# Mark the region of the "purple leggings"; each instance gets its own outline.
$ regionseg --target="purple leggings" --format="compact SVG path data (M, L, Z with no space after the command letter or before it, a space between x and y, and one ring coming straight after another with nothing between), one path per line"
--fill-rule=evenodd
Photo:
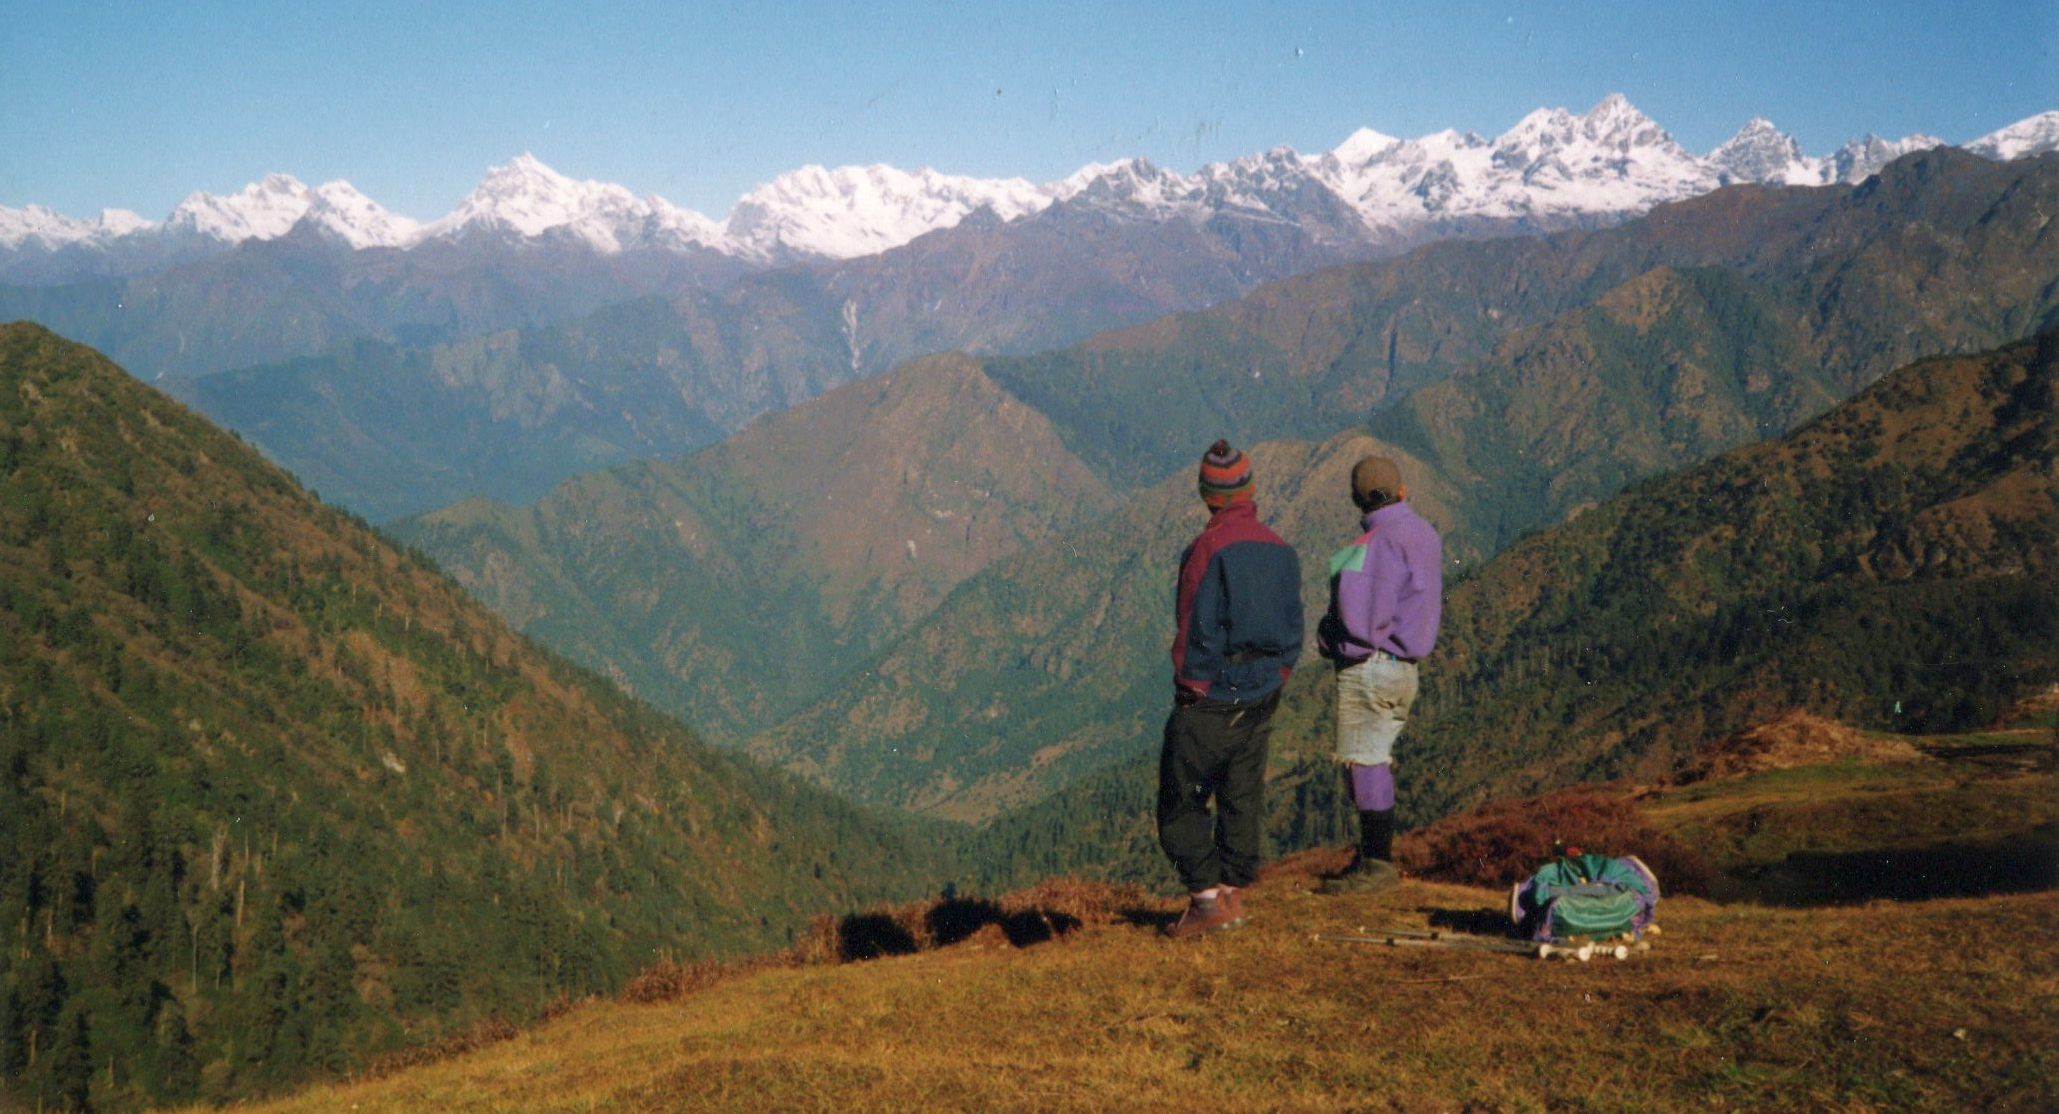
M1352 789L1356 807L1361 811L1386 811L1394 808L1396 796L1391 764L1364 765L1352 763L1350 767Z

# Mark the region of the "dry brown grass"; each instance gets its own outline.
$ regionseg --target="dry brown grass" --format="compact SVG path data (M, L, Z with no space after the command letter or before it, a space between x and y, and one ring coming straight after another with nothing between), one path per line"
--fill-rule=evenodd
M619 1000L575 1003L530 1032L484 1031L348 1084L314 1090L262 1108L276 1111L1095 1110L1205 1106L1294 1111L2047 1111L2059 1104L2059 892L1779 909L1668 896L1652 951L1624 962L1545 962L1519 956L1374 945L1338 939L1401 926L1493 934L1505 927L1503 886L1566 842L1645 856L1672 893L1733 830L1810 846L1886 845L1852 808L1904 816L1899 832L1929 838L1907 819L1949 813L1978 829L2047 823L2052 773L1958 761L1872 766L1850 761L1674 787L1597 786L1495 805L1406 836L1398 849L1409 880L1384 896L1323 897L1315 883L1349 859L1348 849L1312 849L1270 865L1248 894L1250 926L1196 942L1167 942L1158 932L1179 905L1136 888L1060 879L995 899L954 896L821 920L790 951L729 964L662 962L632 981Z
M528 1033L386 1078L307 1092L264 1110L1108 1110L1202 1105L1273 1110L1469 1111L1870 1110L2046 1110L2059 1100L2059 894L1789 911L1671 899L1661 908L1665 932L1649 955L1625 962L1547 963L1521 957L1343 943L1325 938L1393 924L1481 929L1496 919L1500 893L1413 880L1380 897L1323 897L1312 889L1334 853L1308 853L1275 865L1249 893L1250 926L1200 941L1168 943L1154 929L1176 903L1084 883L1060 883L991 903L995 911L1033 912L1074 926L1028 947L995 947L994 920L957 940L860 963L823 954L726 974L644 1002L589 1002ZM930 919L911 906L890 915L912 935Z

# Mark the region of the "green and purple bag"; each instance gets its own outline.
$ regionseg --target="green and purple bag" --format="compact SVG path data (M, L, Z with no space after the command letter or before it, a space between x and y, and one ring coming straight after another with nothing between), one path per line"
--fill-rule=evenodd
M1653 921L1660 892L1655 874L1636 856L1613 857L1574 850L1541 868L1528 880L1511 887L1510 915L1519 932L1538 942L1597 941L1626 936L1638 939Z

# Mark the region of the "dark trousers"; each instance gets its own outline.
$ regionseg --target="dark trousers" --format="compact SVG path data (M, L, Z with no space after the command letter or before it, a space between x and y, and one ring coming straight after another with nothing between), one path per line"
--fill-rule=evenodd
M1280 699L1277 691L1264 700L1242 705L1206 702L1175 707L1165 725L1161 755L1157 818L1160 843L1190 893L1222 884L1241 887L1254 881L1260 861L1263 824L1263 795L1271 719ZM1210 817L1210 801L1215 803L1215 816Z

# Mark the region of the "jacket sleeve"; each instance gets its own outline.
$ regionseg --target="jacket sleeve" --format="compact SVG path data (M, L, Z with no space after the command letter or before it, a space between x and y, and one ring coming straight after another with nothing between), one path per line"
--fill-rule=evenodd
M1228 651L1227 594L1222 554L1216 553L1198 582L1189 616L1183 666L1177 679L1180 686L1199 697L1206 694L1210 684L1219 674Z
M1283 678L1297 662L1302 649L1306 627L1300 587L1300 564L1298 555L1290 547L1286 588L1287 637L1283 651Z

